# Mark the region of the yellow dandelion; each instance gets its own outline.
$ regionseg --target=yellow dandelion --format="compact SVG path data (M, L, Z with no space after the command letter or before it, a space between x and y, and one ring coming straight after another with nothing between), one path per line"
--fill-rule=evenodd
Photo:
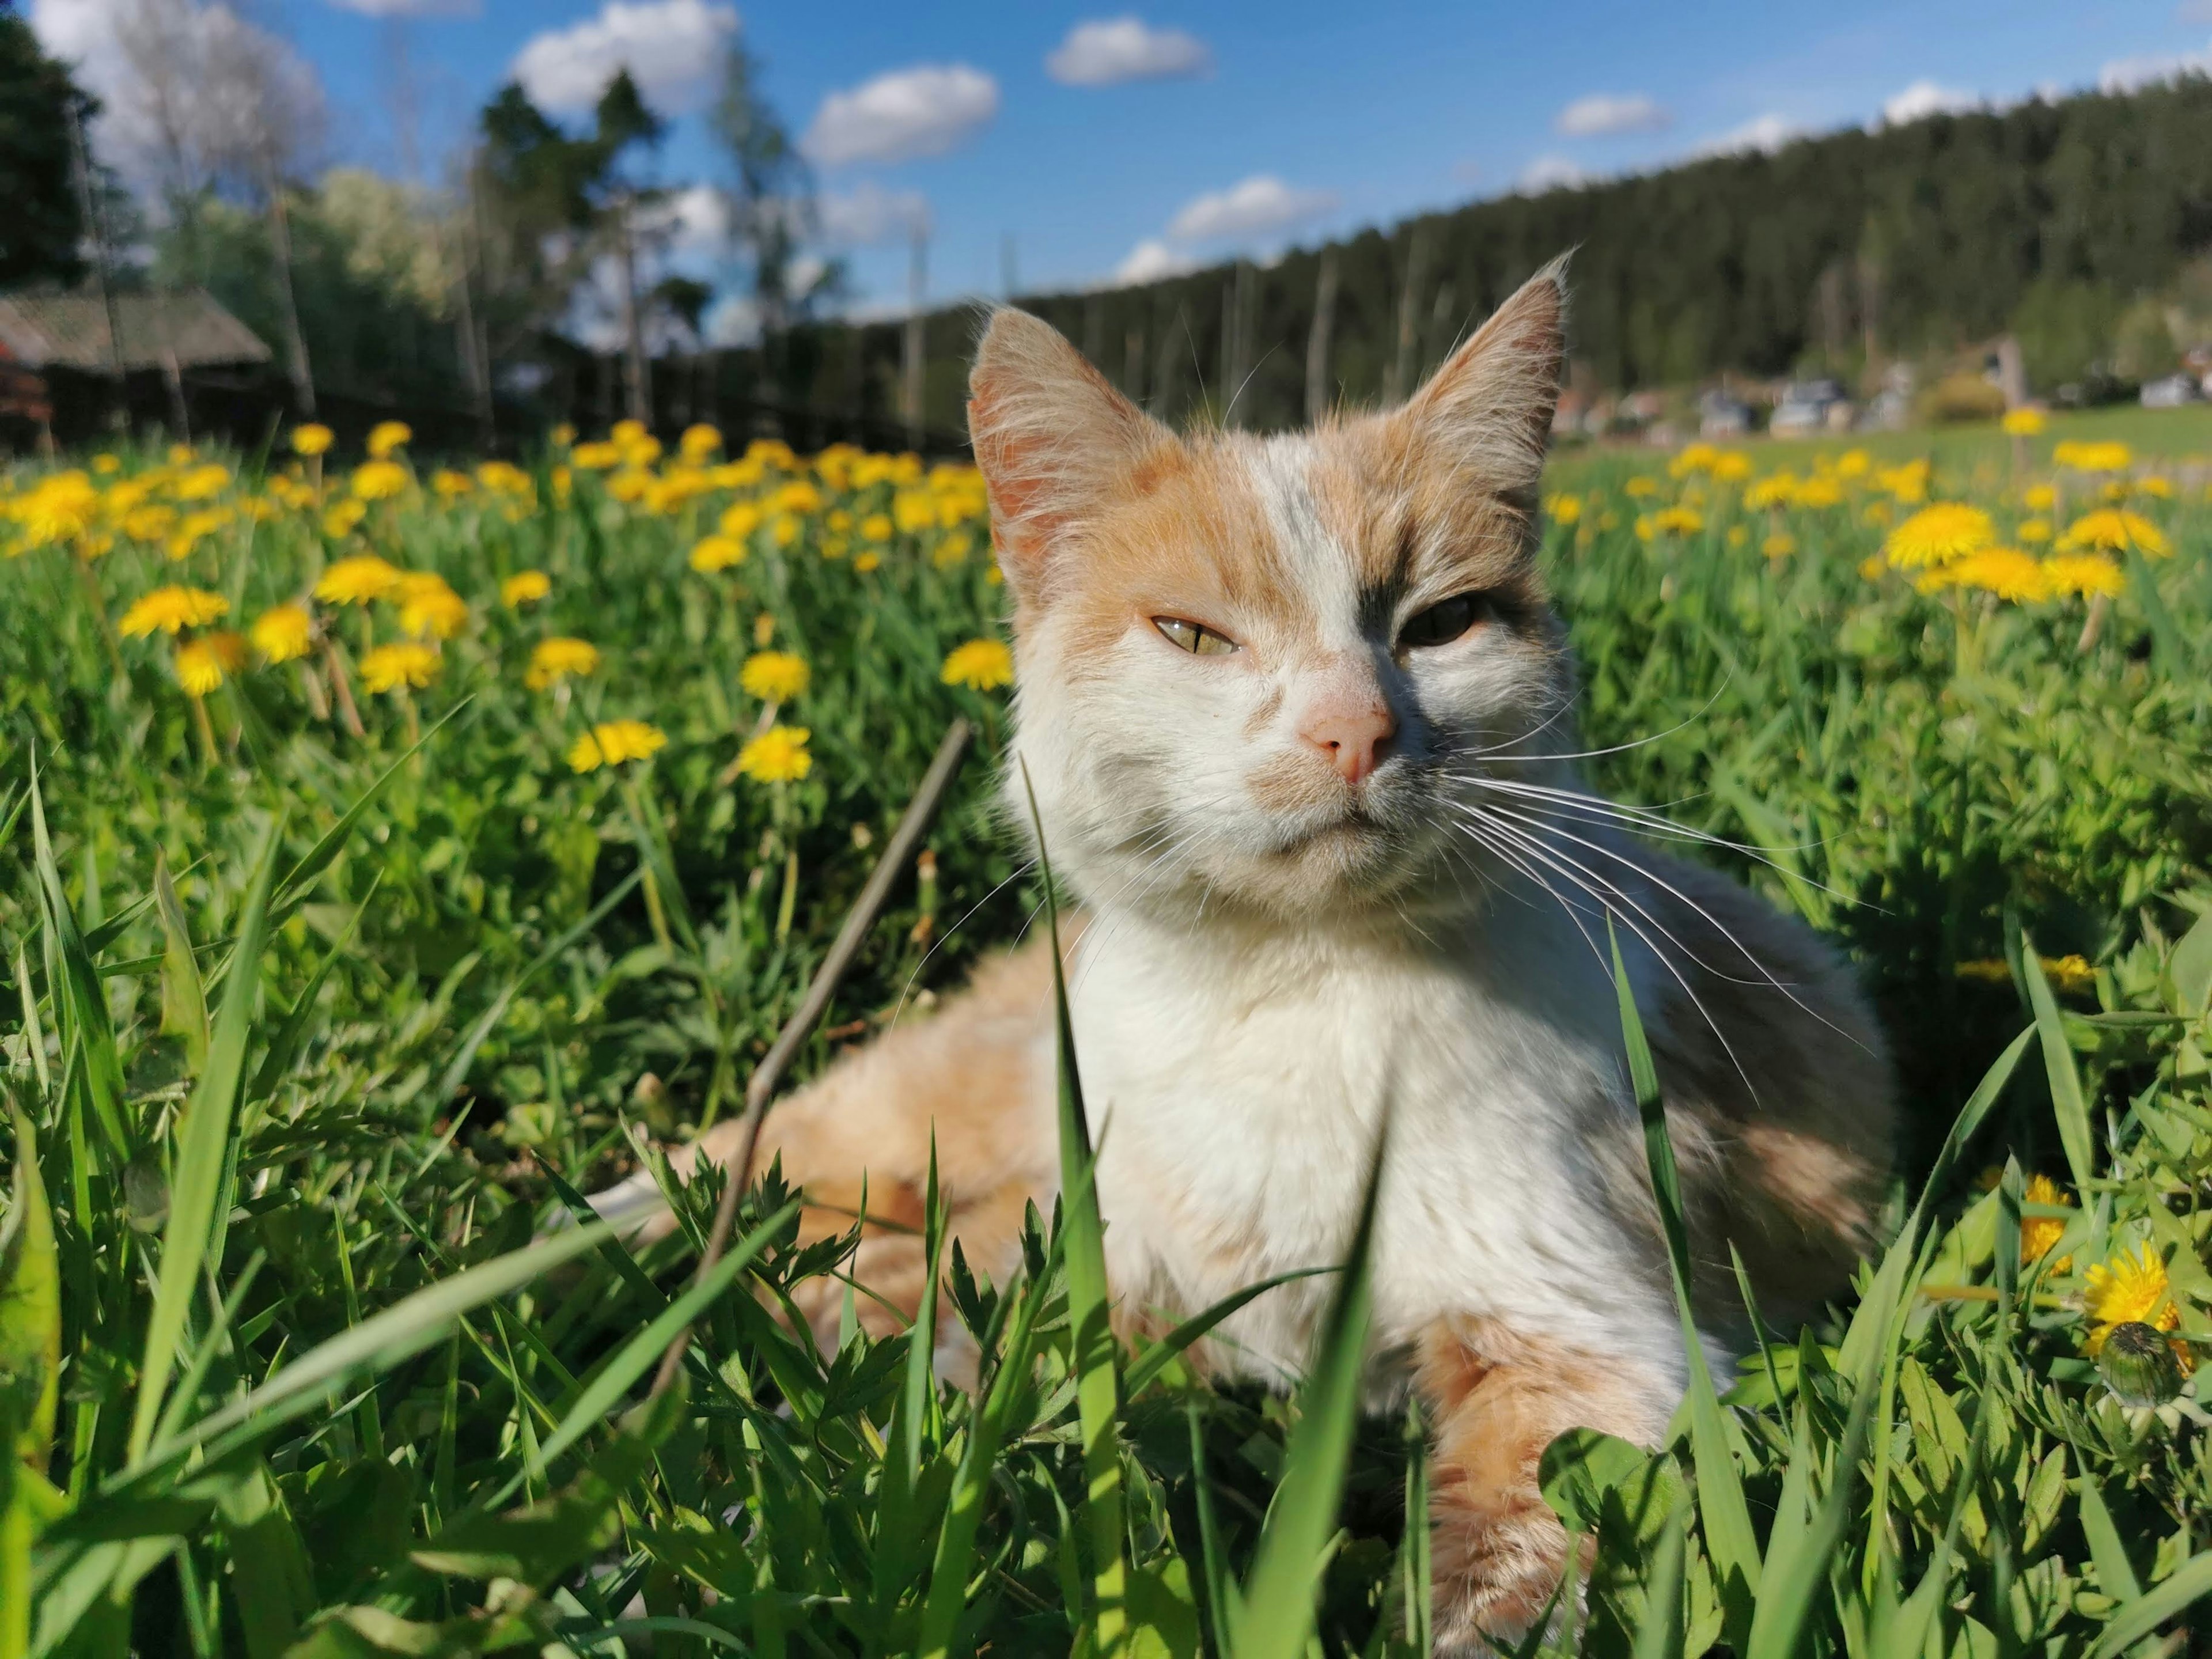
M527 568L507 577L501 582L500 592L501 603L506 608L513 609L543 600L551 593L550 578L544 571Z
M377 423L372 429L367 441L367 451L374 459L382 460L410 441L413 434L406 422L389 420Z
M718 522L719 532L724 536L742 541L751 535L762 523L763 514L757 504L748 501L734 503L722 513Z
M1647 476L1639 475L1630 477L1623 486L1626 493L1632 498L1639 500L1655 496L1659 493L1658 480Z
M228 599L208 590L170 585L148 593L128 608L118 624L118 631L126 637L143 637L157 631L174 635L185 627L202 628L227 615L230 608Z
M945 535L939 540L932 555L933 566L940 570L951 569L965 562L974 550L974 537L964 532L955 532Z
M471 494L476 486L468 475L449 468L439 468L432 474L432 490L442 500L453 501Z
M621 464L623 458L621 450L613 443L604 441L592 441L575 446L570 455L574 465L586 471L610 471Z
M352 473L349 488L355 498L363 502L394 498L404 491L409 481L405 469L397 462L379 459L364 463Z
M871 549L863 551L856 556L854 562L854 568L858 572L865 574L880 568L883 562L881 553Z
M775 725L749 741L741 748L737 768L744 775L767 784L803 780L811 771L811 757L807 746L811 733L808 728Z
M434 647L418 641L404 641L378 647L367 653L359 663L363 686L373 694L427 687L437 672L441 659Z
M121 525L124 533L133 540L151 543L163 541L177 524L179 515L173 507L161 505L146 505L132 508L123 515Z
M2175 489L2171 480L2160 475L2151 475L2136 481L2137 492L2152 499L2170 500L2174 499Z
M2084 1343L2091 1356L2100 1353L2116 1326L2141 1322L2160 1331L2172 1331L2179 1325L2179 1316L2164 1261L2147 1243L2130 1250L2124 1248L2107 1263L2090 1266L2086 1275L2083 1305L2093 1324ZM2185 1367L2193 1363L2193 1356L2185 1344L2175 1343L2175 1352Z
M2054 447L2052 459L2057 465L2083 472L2124 472L2133 465L2133 453L2126 443L2116 441L2063 441Z
M742 539L718 533L702 538L693 548L689 556L690 568L701 574L714 574L743 562L748 556L748 550Z
M278 664L304 656L309 649L313 629L312 618L305 607L297 604L282 604L265 611L253 623L250 631L253 644L269 663Z
M196 640L179 646L173 664L179 685L189 696L205 696L219 688L224 678L220 659L204 640Z
M172 494L178 501L191 502L212 499L230 485L232 476L228 470L220 464L210 463L193 467L179 476L172 487Z
M1768 559L1781 559L1794 554L1797 550L1797 542L1794 537L1785 532L1776 532L1767 536L1761 544L1761 551Z
M718 428L708 423L695 423L685 429L678 439L679 452L685 459L696 464L722 448L723 436Z
M2006 434L2020 437L2033 437L2041 434L2048 424L2043 410L2030 406L2010 410L2002 417L2001 428Z
M380 556L362 554L341 559L328 566L314 587L314 597L331 605L367 604L393 593L402 584L404 574Z
M573 744L566 758L574 771L581 774L631 761L647 759L666 744L665 734L656 726L642 720L625 719L598 724Z
M1572 526L1581 518L1583 504L1579 496L1571 493L1560 492L1549 496L1544 503L1546 514L1553 522L1564 526Z
M1900 570L1933 568L1945 566L1994 544L1994 525L1986 511L1964 503L1936 503L1917 511L1891 531L1884 545L1888 562Z
M2039 545L2051 541L2053 532L2049 520L2040 518L2030 518L2021 522L2016 530L2015 539L2027 545Z
M342 539L360 524L367 514L366 504L359 500L348 498L335 504L323 515L322 526L325 535L333 539Z
M2042 568L2046 588L2053 597L2116 597L2125 589L2125 574L2119 565L2101 554L2061 554L2045 560Z
M1843 487L1835 476L1817 475L1803 481L1796 489L1793 503L1802 509L1829 509L1841 505L1844 498Z
M1948 563L1925 569L1915 582L1923 593L1953 586L1985 592L2012 603L2033 603L2049 596L2044 567L2033 557L2016 549L1993 547L1974 551Z
M1011 684L1013 678L1013 662L1006 645L994 638L978 638L957 646L945 659L940 678L944 684L965 686L981 692Z
M595 672L600 661L600 652L589 642L579 638L562 636L545 639L535 646L525 677L526 684L532 690L546 690L569 676L587 677Z
M319 423L307 422L295 428L290 435L290 444L295 452L302 457L314 457L321 455L330 450L335 436L329 428Z
M878 512L869 514L861 520L859 528L860 535L866 539L877 542L887 542L892 538L896 527L890 514Z
M1753 481L1743 493L1743 503L1746 508L1755 511L1773 510L1789 507L1796 498L1799 484L1795 475L1786 471L1768 475Z
M764 702L782 702L796 698L806 690L811 676L806 660L793 653L763 650L749 658L740 673L740 686L746 695Z
M441 640L453 638L466 627L469 613L466 603L442 577L434 573L412 573L404 575L397 591L401 630L415 636L434 636Z
M94 473L103 476L112 475L120 471L122 465L120 459L112 453L103 453L94 457L92 470Z
M2150 557L2164 557L2172 550L2165 537L2156 526L2139 514L2119 507L2094 510L2075 520L2057 544L2063 550L2118 553L2134 550Z
M528 497L535 488L530 475L521 468L505 461L493 460L478 465L475 475L477 483L493 493L516 498Z
M779 548L787 549L795 543L802 532L803 526L799 518L788 514L779 514L772 522L770 527L771 536Z
M30 545L36 546L82 538L90 528L100 508L100 494L85 472L73 469L49 477L13 505L13 514L22 527Z
M2063 1218L2024 1215L2021 1221L2020 1260L2023 1266L2040 1260L2056 1245L2069 1224ZM2032 1177L2027 1184L2023 1194L2027 1203L2056 1207L2065 1206L2064 1192L2049 1176L2039 1174ZM2067 1272L2070 1257L2053 1264L2053 1272Z

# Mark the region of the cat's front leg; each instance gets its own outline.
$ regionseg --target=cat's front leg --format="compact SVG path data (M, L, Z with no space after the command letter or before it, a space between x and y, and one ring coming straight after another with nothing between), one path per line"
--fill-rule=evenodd
M1622 1353L1580 1348L1490 1319L1463 1317L1437 1321L1419 1341L1415 1381L1432 1425L1432 1571L1434 1630L1438 1653L1487 1653L1486 1638L1518 1636L1540 1618L1561 1580L1568 1536L1539 1492L1539 1465L1544 1449L1560 1433L1574 1426L1596 1429L1645 1445L1662 1437L1678 1389L1678 1381Z

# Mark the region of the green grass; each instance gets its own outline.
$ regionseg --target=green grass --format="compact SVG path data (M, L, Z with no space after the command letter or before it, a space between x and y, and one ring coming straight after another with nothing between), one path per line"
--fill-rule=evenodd
M0 1654L937 1653L1404 1654L1425 1649L1429 1577L1419 1423L1358 1419L1352 1378L1367 1289L1355 1250L1305 1389L1291 1401L1198 1383L1167 1343L1124 1350L1109 1336L1077 1054L1063 1073L1063 1206L1034 1219L1012 1283L980 1285L955 1252L940 1294L986 1356L973 1395L934 1386L927 1345L848 1336L822 1355L774 1316L799 1285L842 1272L849 1239L805 1245L775 1181L744 1198L729 1253L694 1284L719 1181L685 1192L676 1236L635 1257L596 1227L540 1228L630 1160L630 1130L668 1137L738 1109L750 1068L790 1013L951 719L975 721L982 744L796 1070L801 1076L1022 928L1049 896L993 813L1004 695L944 684L947 652L999 626L965 483L948 479L865 572L863 519L920 484L850 479L712 578L684 558L724 506L776 483L731 475L653 513L541 468L527 495L404 495L335 538L307 507L237 515L172 561L102 520L40 545L21 477L0 584L0 1042L9 1117L0 1299ZM1880 544L1868 483L1837 508L1743 515L1731 489L1698 483L1698 530L1640 540L1625 483L1656 458L1604 456L1560 468L1583 512L1550 530L1546 557L1585 665L1587 727L1611 789L1765 853L1735 871L1853 950L1897 1043L1912 1138L1879 1256L1850 1300L1808 1330L1766 1330L1736 1375L1700 1379L1658 1451L1577 1432L1547 1455L1546 1496L1595 1550L1530 1653L2111 1654L2172 1651L2212 1577L2212 1477L2197 1383L2154 1342L2133 1374L2086 1352L2092 1270L2148 1250L2185 1343L2211 1339L2212 792L2206 772L2212 517L2201 483L2142 505L2174 551L2137 568L2085 647L2083 606L1928 595L1859 565ZM117 638L113 620L161 582L191 581L249 621L364 542L469 601L425 688L359 697L366 735L321 715L301 665L241 665L195 713L163 639ZM738 681L765 640L807 660L811 683L777 716L811 732L806 776L771 784L727 769L766 713ZM2008 440L1933 439L1937 492L1986 497L2008 531ZM646 719L668 738L651 760L577 774L565 757L589 722ZM593 641L599 670L552 691L524 684L532 646L550 634ZM342 666L397 633L384 605L323 610ZM1646 1112L1654 1186L1677 1225L1663 1117ZM544 569L550 598L510 611L500 579ZM690 1331L673 1387L651 1392L662 1348Z

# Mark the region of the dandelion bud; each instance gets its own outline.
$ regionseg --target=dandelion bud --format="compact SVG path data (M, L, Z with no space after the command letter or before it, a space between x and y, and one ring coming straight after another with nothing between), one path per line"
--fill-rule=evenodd
M2154 1407L2169 1402L2180 1392L2181 1370L2167 1337L2147 1323L2130 1321L2111 1328L2098 1356L2099 1370L2111 1394L2122 1406L2132 1408Z

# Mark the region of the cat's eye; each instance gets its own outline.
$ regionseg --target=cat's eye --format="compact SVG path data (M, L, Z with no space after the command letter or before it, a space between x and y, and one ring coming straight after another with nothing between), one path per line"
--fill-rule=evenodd
M1152 617L1152 624L1169 641L1197 656L1226 655L1240 649L1237 643L1220 633L1200 623L1170 617Z
M1416 614L1406 623L1400 635L1401 647L1417 648L1434 647L1453 642L1495 615L1495 607L1488 593L1471 592L1450 597Z

